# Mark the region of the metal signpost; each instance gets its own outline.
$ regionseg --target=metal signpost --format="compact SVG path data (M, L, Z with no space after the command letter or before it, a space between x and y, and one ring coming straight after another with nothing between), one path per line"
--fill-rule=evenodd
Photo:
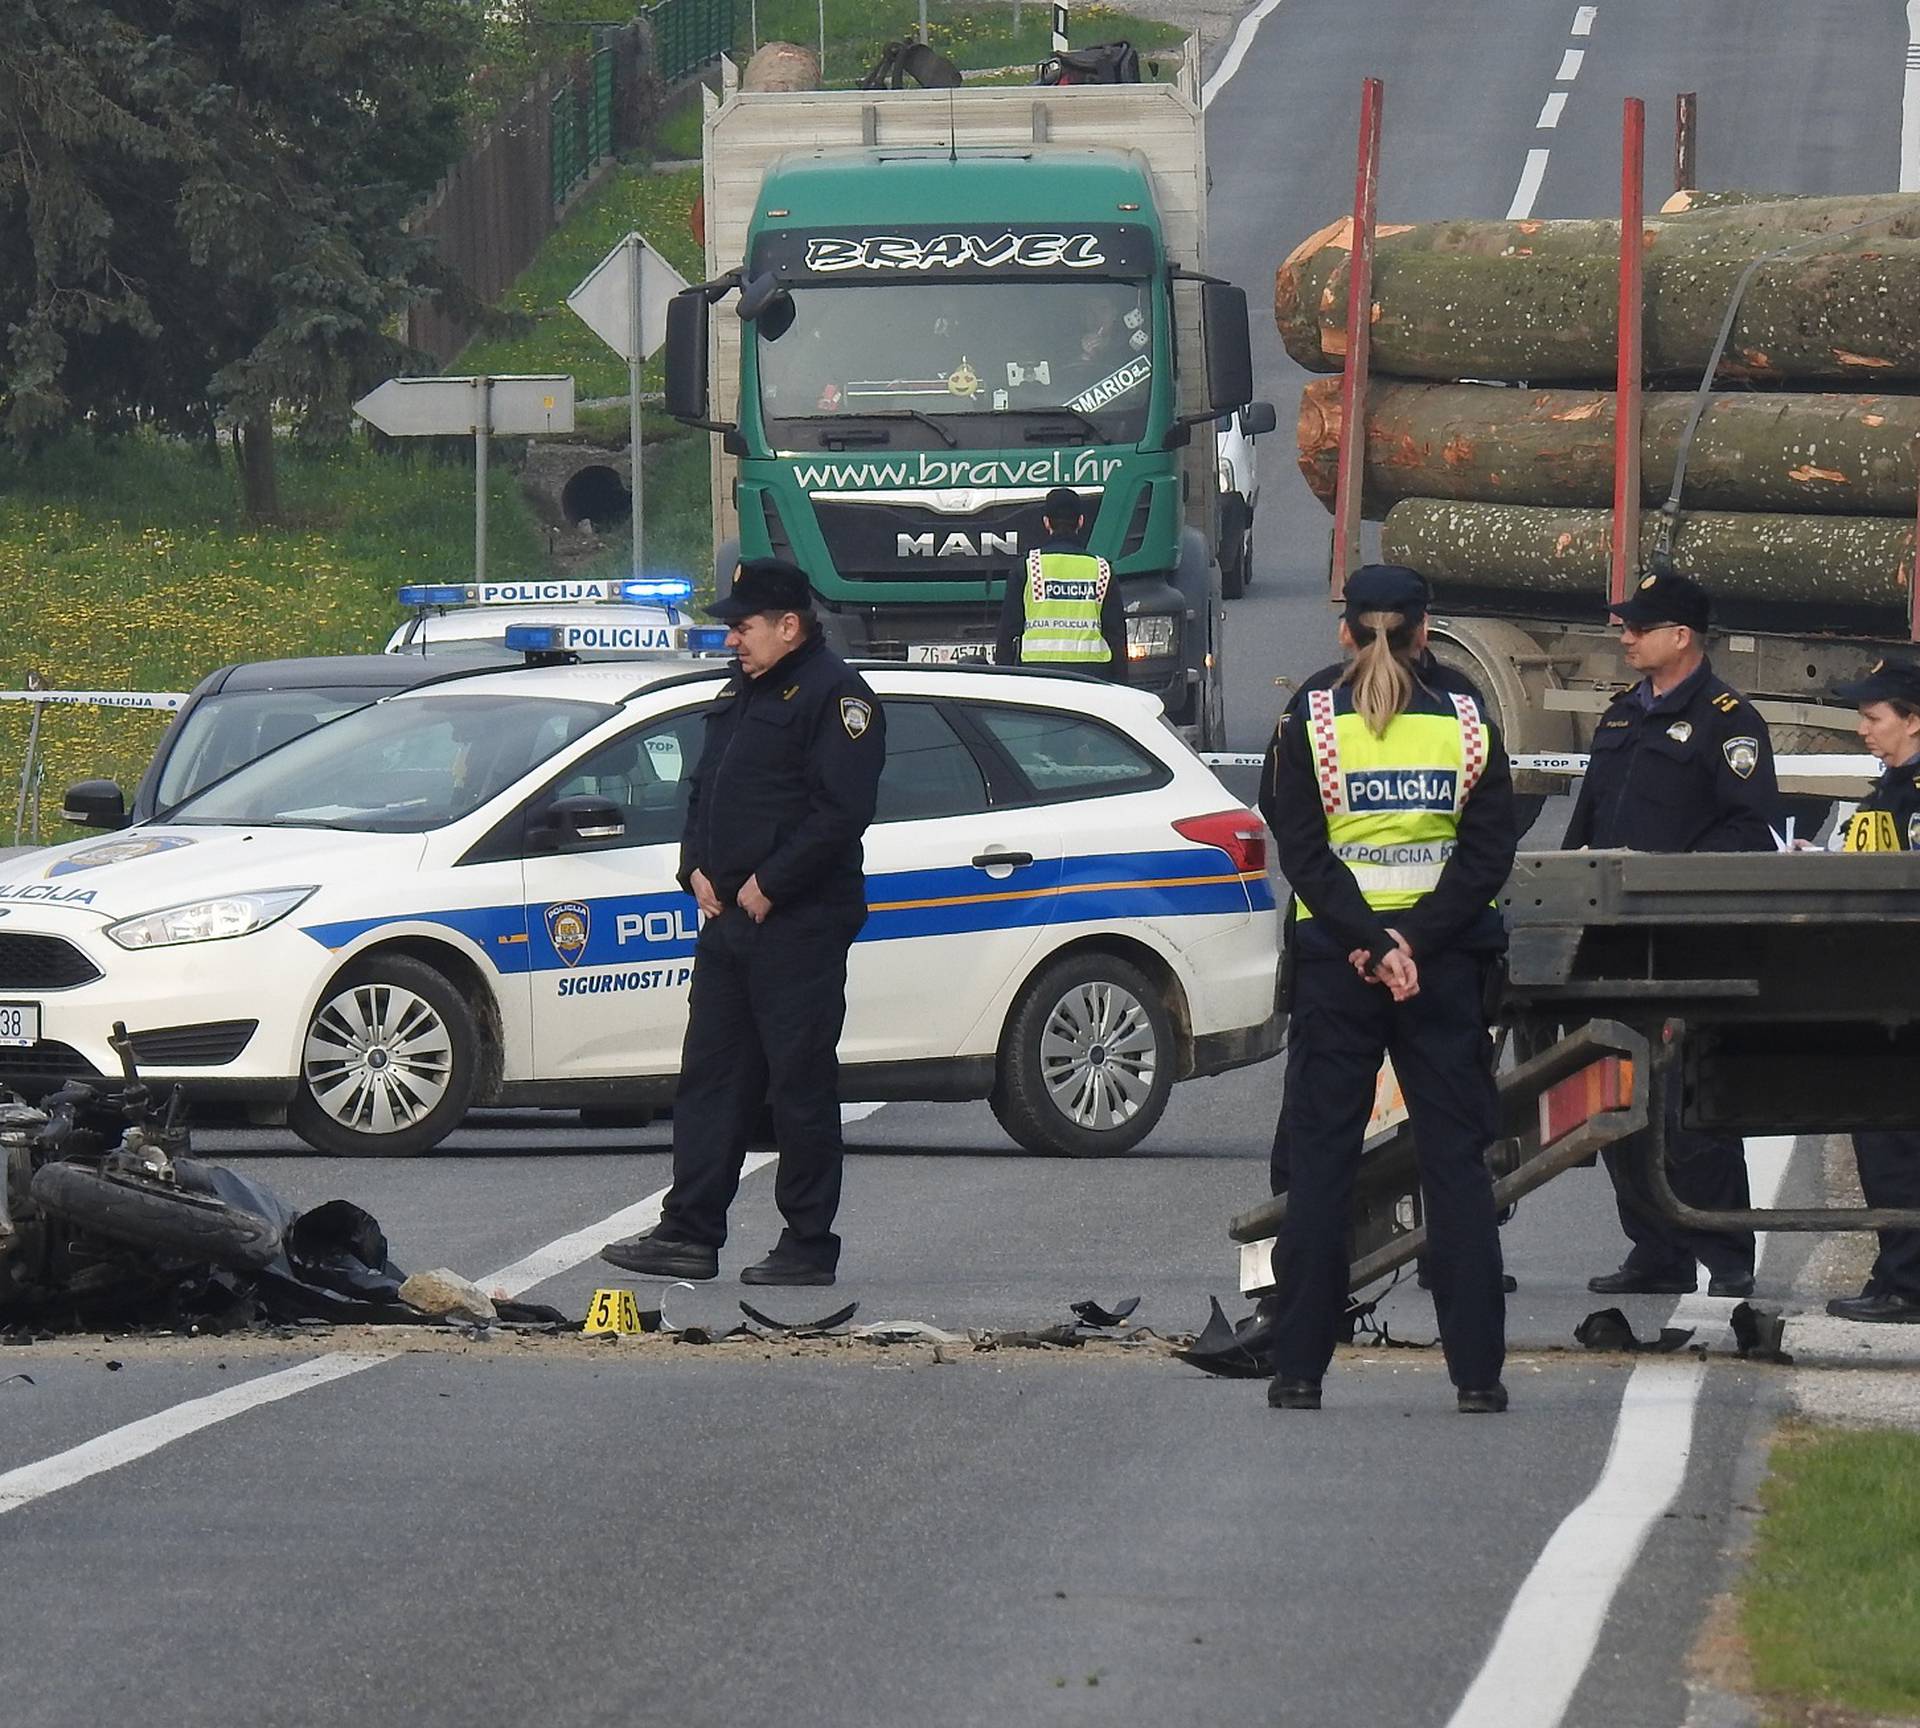
M689 284L639 233L630 233L568 296L567 305L608 345L629 362L632 543L631 565L633 578L640 579L643 567L643 468L641 379L643 364L664 344L668 303Z
M389 437L471 435L475 438L476 476L474 581L486 580L488 456L490 435L534 435L570 432L574 429L575 385L571 375L520 375L510 376L391 378L354 404L353 411Z

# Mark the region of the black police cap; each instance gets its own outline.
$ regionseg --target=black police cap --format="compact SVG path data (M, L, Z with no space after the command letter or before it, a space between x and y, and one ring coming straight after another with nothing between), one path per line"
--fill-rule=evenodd
M738 566L731 591L703 609L708 617L733 625L748 617L761 614L810 613L813 608L813 596L807 575L800 567L784 559L769 558L746 560Z
M1081 497L1071 488L1062 486L1053 488L1046 495L1043 506L1043 513L1046 520L1060 527L1072 526L1085 520L1086 513Z
M1609 608L1610 614L1624 623L1643 627L1669 623L1685 626L1696 631L1705 631L1709 626L1711 610L1708 594L1691 578L1678 572L1664 571L1643 576L1622 602Z
M1860 705L1888 701L1896 701L1920 708L1920 665L1900 659L1883 659L1876 662L1859 681L1835 685L1834 694L1842 700Z
M1347 580L1344 591L1345 616L1351 621L1368 612L1398 613L1410 619L1425 616L1429 606L1430 590L1426 578L1411 567L1387 564L1360 565Z

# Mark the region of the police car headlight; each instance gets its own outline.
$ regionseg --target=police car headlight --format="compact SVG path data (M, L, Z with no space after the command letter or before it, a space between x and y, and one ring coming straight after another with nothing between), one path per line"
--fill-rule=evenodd
M125 949L142 949L238 937L263 929L291 912L317 890L313 885L217 897L152 912L109 925L104 934Z
M1129 660L1171 657L1177 652L1178 634L1178 621L1173 615L1129 616L1126 621Z

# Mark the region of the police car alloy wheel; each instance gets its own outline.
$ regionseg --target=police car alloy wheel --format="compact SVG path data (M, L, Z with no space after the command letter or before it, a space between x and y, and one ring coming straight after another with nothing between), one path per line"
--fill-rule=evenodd
M308 1027L303 1046L299 1089L288 1114L291 1128L317 1149L343 1156L411 1156L428 1150L464 1117L477 1088L482 1042L475 1016L457 987L435 968L404 954L375 955L343 973L327 987Z
M1115 956L1088 950L1067 955L1044 968L1023 991L1008 1022L997 1085L990 1105L1002 1126L1027 1151L1049 1155L1100 1156L1128 1152L1150 1132L1162 1115L1172 1086L1173 1028L1159 989L1138 967Z

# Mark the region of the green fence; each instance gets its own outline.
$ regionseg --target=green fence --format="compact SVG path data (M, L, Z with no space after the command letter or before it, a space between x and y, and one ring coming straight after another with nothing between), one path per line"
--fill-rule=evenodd
M735 0L660 0L645 13L652 29L659 74L669 84L677 82L732 50Z
M570 81L550 100L549 117L551 178L550 195L556 209L591 175L593 169L615 152L616 51L607 47L591 55L583 82Z

